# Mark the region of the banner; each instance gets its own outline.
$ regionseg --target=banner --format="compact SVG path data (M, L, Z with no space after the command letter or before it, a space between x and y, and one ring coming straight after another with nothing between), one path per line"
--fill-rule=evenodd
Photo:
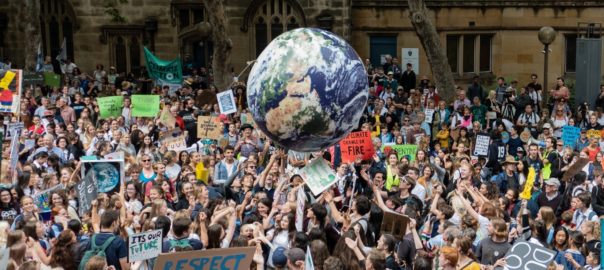
M595 138L599 139L601 136L601 132L603 131L592 129L591 129L586 132L587 139L588 138Z
M538 245L525 241L517 241L508 251L505 256L506 268L500 267L494 268L499 270L503 269L510 270L522 270L526 269L537 270L547 270L550 262L554 260L556 256L556 252Z
M124 171L124 160L81 160L81 178L91 178L95 185L95 187L99 193L107 193L110 195L119 191L120 183L125 180Z
M382 151L385 153L391 151L396 151L398 156L399 160L404 156L408 156L409 160L411 161L415 160L415 158L417 150L418 145L413 145L407 144L403 145L389 144L384 144L382 147Z
M488 156L489 145L490 143L490 138L489 134L485 133L478 133L476 137L476 141L473 153L474 156L480 156L484 157Z
M179 57L173 60L169 61L163 60L158 58L151 52L145 47L144 50L146 62L147 70L151 78L156 80L160 80L164 83L182 84L182 67L181 62Z
M251 269L251 264L255 251L256 247L242 247L238 248L230 248L214 249L199 251L187 251L171 253L164 253L160 254L155 263L154 270L177 270L218 269L241 270L246 270Z
M219 107L221 114L225 114L226 115L237 112L237 108L232 90L228 90L217 94L217 99Z
M223 127L219 117L207 116L198 116L197 126L198 124L197 133L197 137L199 138L214 139L218 139L223 136Z
M51 211L50 204L51 206L51 193L56 190L64 188L62 184L60 184L46 190L40 192L33 196L34 202L38 208L38 209L40 213L49 212Z
M354 162L356 158L360 156L362 160L370 160L373 156L375 154L375 150L372 142L371 135L370 131L360 131L351 133L344 139L340 142L341 158L342 162L349 163Z
M321 193L327 189L336 182L336 176L334 170L331 168L329 163L323 158L320 157L313 160L300 170L302 176L308 186L314 195L317 196Z
M162 230L155 230L131 235L128 238L128 262L132 262L145 260L157 257L161 254L162 248Z
M123 96L110 96L108 97L98 97L97 102L99 107L100 115L100 119L106 119L110 117L116 118L122 115L123 102Z
M170 109L168 106L164 106L164 107L161 112L159 117L160 121L163 125L169 129L173 129L176 125L176 120L175 118L170 111Z
M27 86L31 86L44 85L44 73L42 72L24 72L23 77L23 85Z
M174 151L179 152L186 149L187 147L185 135L181 135L177 137L168 137L163 140L162 143L166 145L166 146L169 151Z
M160 101L159 95L132 95L131 98L132 103L131 107L132 113L132 117L156 117L160 110L159 106L160 104L159 99Z
M58 74L53 73L55 72L45 72L43 76L44 76L44 83L46 86L55 87L60 87L61 85L61 76Z
M562 136L561 138L564 143L564 146L569 146L574 148L576 141L579 139L580 135L580 128L572 126L562 126Z
M392 235L401 239L406 235L406 230L408 223L409 225L410 219L406 216L395 212L386 211L384 214L381 226L381 234L388 233Z
M0 70L0 112L13 113L18 114L20 111L20 95L22 92L23 78L23 74L22 70L14 69L12 70Z

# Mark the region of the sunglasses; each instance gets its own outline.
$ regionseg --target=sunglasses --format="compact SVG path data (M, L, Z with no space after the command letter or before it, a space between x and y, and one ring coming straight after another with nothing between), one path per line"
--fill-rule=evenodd
M148 159L146 160L142 160L142 162L150 162L150 160Z

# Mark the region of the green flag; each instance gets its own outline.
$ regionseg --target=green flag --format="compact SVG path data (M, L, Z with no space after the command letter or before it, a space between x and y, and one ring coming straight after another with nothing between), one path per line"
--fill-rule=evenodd
M131 107L133 117L156 117L160 110L159 106L160 104L160 100L159 95L132 95L131 99L132 103L132 109Z
M118 117L122 114L123 100L123 96L111 96L109 97L105 97L97 98L100 114L100 119L105 119L111 117Z
M56 74L52 72L47 72L45 73L44 74L44 84L48 86L55 87L60 87L61 85L61 79L60 75Z
M149 75L152 79L159 80L169 83L178 84L182 83L182 67L180 58L178 56L176 59L169 61L163 60L158 58L151 52L145 47L144 49L146 61L147 69Z

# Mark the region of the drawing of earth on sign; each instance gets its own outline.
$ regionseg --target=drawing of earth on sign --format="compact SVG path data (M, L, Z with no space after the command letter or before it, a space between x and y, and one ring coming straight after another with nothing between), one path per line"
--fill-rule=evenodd
M108 163L94 163L93 168L94 176L97 182L98 192L102 192L104 193L112 191L119 184L120 176L118 169L114 166Z

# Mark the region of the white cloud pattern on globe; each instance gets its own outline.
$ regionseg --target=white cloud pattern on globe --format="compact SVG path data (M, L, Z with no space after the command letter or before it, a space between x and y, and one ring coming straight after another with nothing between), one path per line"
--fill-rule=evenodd
M328 31L312 28L299 28L284 33L273 40L260 55L250 73L247 92L248 105L258 127L271 139L285 148L305 152L317 151L335 144L345 137L358 125L368 98L368 78L362 61L354 49L341 38Z

